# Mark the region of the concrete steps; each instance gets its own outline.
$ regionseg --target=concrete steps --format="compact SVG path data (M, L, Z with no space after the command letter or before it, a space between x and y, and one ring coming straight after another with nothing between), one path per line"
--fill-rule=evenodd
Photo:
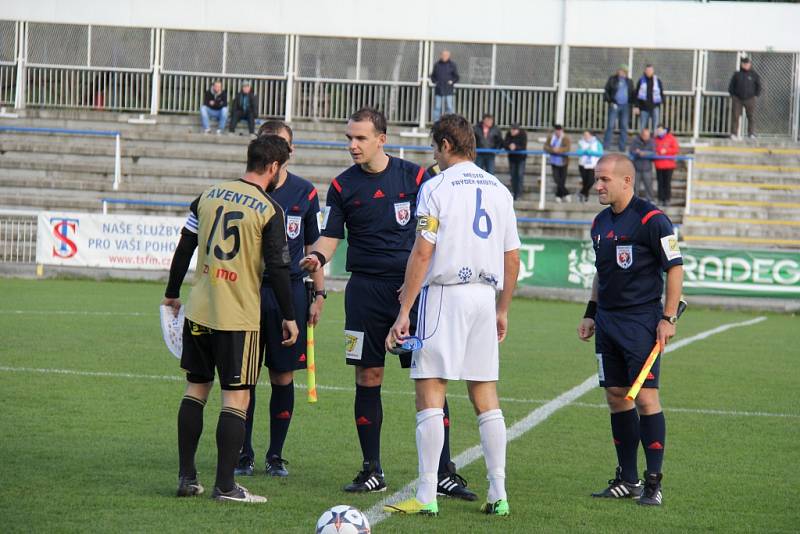
M694 244L707 244L719 247L721 243L743 245L800 248L800 146L786 142L760 139L750 143L721 142L713 146L697 147L695 167L696 171L691 202L691 213L685 216L684 237Z

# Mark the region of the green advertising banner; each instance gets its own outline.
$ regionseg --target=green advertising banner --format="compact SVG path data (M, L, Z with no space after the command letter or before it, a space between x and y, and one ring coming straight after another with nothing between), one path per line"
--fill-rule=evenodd
M684 293L691 295L722 295L748 297L800 298L800 251L771 251L698 248L681 246L684 263ZM595 257L594 251L589 241L566 239L522 237L520 252L520 272L518 281L520 285L555 288L590 289L595 271L594 265ZM330 265L329 276L347 276L345 269L346 246L340 246Z

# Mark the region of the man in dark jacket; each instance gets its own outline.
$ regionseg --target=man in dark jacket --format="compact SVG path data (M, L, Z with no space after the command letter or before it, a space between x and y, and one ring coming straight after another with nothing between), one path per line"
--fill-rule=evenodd
M219 134L225 129L228 113L227 93L222 88L222 83L218 80L213 83L212 87L205 92L204 99L201 108L201 120L204 133L210 133L210 128L209 119L214 117L218 122L217 134Z
M660 117L660 108L664 98L664 91L663 84L660 78L655 74L653 65L649 64L645 67L644 73L637 83L635 91L636 99L636 107L633 114L640 114L639 129L649 128L652 132L658 126ZM652 127L649 126L650 119L652 119Z
M731 124L731 139L738 139L738 133L743 106L746 112L748 132L749 138L755 138L755 118L754 114L755 110L756 98L760 96L761 88L759 75L752 68L752 64L750 59L745 57L741 61L741 66L739 71L734 73L730 81L728 91L732 98L732 106L733 116Z
M527 150L527 135L525 131L520 128L519 124L511 124L511 130L506 134L504 142L504 148L509 151L508 157L512 186L512 193L515 200L521 196L522 192L524 177L524 173L527 155L523 153L513 153Z
M245 81L240 91L236 96L233 102L232 109L232 116L230 124L230 132L234 133L237 125L240 120L246 120L248 124L249 133L254 136L255 130L255 119L257 115L257 100L256 95L252 92L250 82Z
M450 52L447 50L443 50L438 61L434 65L431 75L431 80L435 85L435 94L433 114L432 117L434 122L438 121L442 114L442 108L444 104L444 113L449 114L454 113L454 85L459 82L459 77L456 64L450 58Z
M634 88L632 80L628 76L628 65L620 65L616 74L609 77L605 87L605 100L608 104L608 114L607 127L604 135L603 146L610 149L614 126L619 122L619 150L624 153L627 143L627 136L630 114L630 107L634 100Z
M501 132L494 124L494 117L490 114L485 114L482 119L481 123L474 126L474 131L477 149L499 149L503 148L503 140ZM491 174L495 175L495 158L496 154L493 152L477 152L475 162L476 165Z
M632 140L630 148L630 156L633 161L636 172L635 182L638 184L639 195L650 202L654 199L652 180L653 157L655 154L655 145L648 128L643 128L640 133Z

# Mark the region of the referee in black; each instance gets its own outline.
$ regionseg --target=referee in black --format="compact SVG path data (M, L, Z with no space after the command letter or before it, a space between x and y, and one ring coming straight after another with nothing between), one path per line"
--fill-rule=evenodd
M682 258L672 223L667 216L649 202L634 195L635 170L630 160L623 154L608 154L600 159L595 170L599 203L609 206L593 220L591 235L596 257L596 273L585 315L578 328L579 339L587 342L596 333L595 342L600 386L605 388L607 401L611 412L611 427L618 460L616 474L607 487L592 496L608 498L633 498L643 505L660 505L662 501L661 481L666 429L658 392L660 358L656 361L634 403L625 399L627 392L642 368L656 340L664 347L675 332L683 277ZM644 449L647 467L642 482L638 477L637 462L638 446L640 441ZM664 290L664 272L666 272L666 297L663 306L661 301Z

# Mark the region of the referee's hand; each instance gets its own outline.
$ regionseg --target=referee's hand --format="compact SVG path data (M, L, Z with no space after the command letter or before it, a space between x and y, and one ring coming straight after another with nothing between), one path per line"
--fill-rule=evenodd
M583 341L588 342L595 332L595 323L594 319L588 318L583 318L577 329L578 337Z
M314 273L321 267L321 263L319 259L314 255L308 255L303 257L299 264L300 268L310 273Z
M385 341L385 347L387 351L392 351L396 344L400 344L404 339L410 335L410 321L409 316L401 313L397 318L394 324L390 329Z
M282 346L286 346L286 347L294 345L298 338L299 330L296 321L292 320L293 321L282 320L283 337Z

